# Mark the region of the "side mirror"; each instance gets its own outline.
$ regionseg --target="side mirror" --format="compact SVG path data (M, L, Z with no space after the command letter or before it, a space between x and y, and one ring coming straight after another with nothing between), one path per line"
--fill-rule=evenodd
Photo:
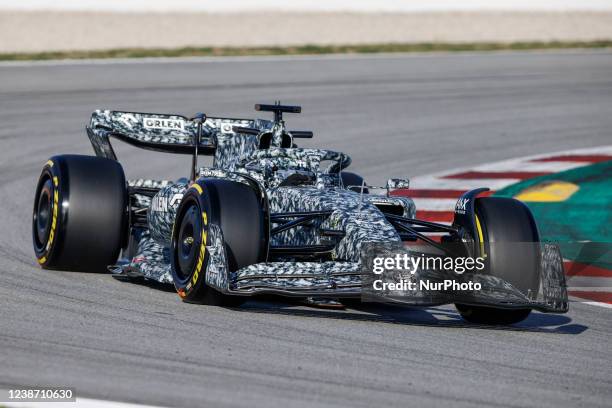
M388 191L398 189L408 189L409 187L409 181L408 179L404 179L392 178L387 181L387 183L386 187Z

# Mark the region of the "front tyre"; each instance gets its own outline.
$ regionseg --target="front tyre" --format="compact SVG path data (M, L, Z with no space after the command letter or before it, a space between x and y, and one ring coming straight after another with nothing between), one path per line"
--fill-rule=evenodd
M206 277L214 263L220 261L211 259L210 247L223 246L229 271L235 271L246 266L265 261L267 256L269 227L262 198L258 191L250 185L223 179L200 179L187 190L178 209L172 235L171 248L172 275L175 287L180 297L186 302L225 306L236 306L245 301L243 297L223 294L206 283Z
M528 207L523 203L515 199L499 197L476 198L475 207L475 213L479 236L475 237L487 255L490 274L511 284L528 297L538 293L540 278L540 267L541 255L539 243L539 235L535 221ZM457 304L456 306L462 318L469 322L480 324L505 325L517 323L527 318L532 309L505 309L490 307Z
M46 269L85 271L104 271L108 265L115 263L125 240L127 227L127 191L124 173L120 164L113 160L93 156L73 155L53 156L44 166L37 185L34 201L32 229L33 247L39 264Z

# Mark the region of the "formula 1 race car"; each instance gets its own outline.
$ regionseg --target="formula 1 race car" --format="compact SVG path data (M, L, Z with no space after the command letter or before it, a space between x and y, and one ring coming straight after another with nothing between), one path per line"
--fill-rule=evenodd
M95 111L86 130L96 156L58 155L46 161L36 189L33 217L33 244L38 263L45 269L110 272L123 279L142 279L173 284L183 301L219 305L238 305L251 295L266 294L323 299L372 300L426 306L454 303L465 320L478 323L509 324L524 320L532 309L563 314L568 308L562 260L557 247L540 243L537 227L528 208L516 199L477 196L486 188L469 191L458 199L452 226L415 219L416 208L410 197L394 195L395 189L408 189L408 180L390 179L384 187L368 186L359 175L345 171L352 161L345 153L296 146L295 139L314 137L312 132L287 130L282 114L302 112L300 107L277 104L256 106L256 110L272 112L275 120L219 118L199 114L191 118L178 115L124 112L105 110ZM421 255L428 247L431 256L455 259L471 256L483 259L487 269L460 276L478 282L481 290L424 289L406 290L386 286L384 294L371 292L372 263L378 255L416 254L409 244L419 245ZM127 180L110 142L110 137L144 149L191 155L190 177L177 180ZM450 274L422 267L410 274L412 280L445 281ZM199 167L198 156L214 156L213 167ZM511 243L529 244L518 248Z

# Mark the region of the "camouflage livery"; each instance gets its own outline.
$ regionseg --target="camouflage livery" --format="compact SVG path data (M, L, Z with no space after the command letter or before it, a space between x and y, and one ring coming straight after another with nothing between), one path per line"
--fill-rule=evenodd
M434 232L459 231L452 228L415 221L416 209L412 199L389 194L393 189L409 187L409 181L402 179L390 179L384 187L343 185L343 172L351 163L350 157L344 153L321 149L297 148L293 139L301 133L286 130L283 120L242 119L201 117L198 121L184 116L99 110L93 113L87 133L97 156L117 160L109 139L114 138L147 149L192 155L197 144L198 153L214 156L211 167L199 167L195 173L197 179L223 179L254 186L263 194L270 217L269 253L266 261L230 271L221 225L208 224L206 284L224 294L276 293L295 296L325 295L357 297L361 294L364 264L363 246L375 245L399 248L405 240L426 239L416 229L406 227L402 222L419 225ZM165 180L131 180L127 183L130 194L130 242L118 264L108 268L112 273L128 278L138 277L162 283L172 283L170 247L175 220L182 197L194 182L182 179L173 182ZM318 248L323 255L309 260L291 253L273 252L271 248ZM321 215L287 229L277 227L293 214L316 214ZM558 275L548 264L545 268L543 289L553 291L559 281ZM414 304L439 302L428 294ZM463 236L462 241L471 246L474 234ZM492 278L482 277L493 286L505 285ZM547 247L545 260L550 259L551 250Z

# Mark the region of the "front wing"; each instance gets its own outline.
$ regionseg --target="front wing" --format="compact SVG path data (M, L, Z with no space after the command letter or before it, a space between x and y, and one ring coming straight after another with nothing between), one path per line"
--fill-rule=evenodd
M396 290L381 292L372 290L372 272L365 266L369 261L364 254L359 262L270 262L251 265L234 272L228 271L221 231L212 230L210 244L206 246L211 257L206 276L206 283L225 294L245 296L267 294L298 297L315 296L346 298L360 298L366 302L391 303L418 306L430 306L457 303L505 308L529 308L547 312L562 313L568 311L568 298L561 254L555 245L543 244L542 249L539 292L526 295L506 281L487 274L463 274L459 280L470 280L481 284L481 290ZM172 283L168 251L149 237L143 236L138 249L139 253L131 261L108 268L119 278L129 279L142 278L163 283ZM450 278L457 280L457 276L437 271L420 269L410 277L415 281L442 282Z

